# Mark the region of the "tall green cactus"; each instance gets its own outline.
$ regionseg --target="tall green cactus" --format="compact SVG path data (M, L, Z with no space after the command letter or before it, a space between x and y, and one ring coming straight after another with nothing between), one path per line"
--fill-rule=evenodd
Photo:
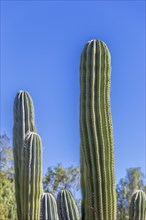
M81 146L80 148L81 154L80 158L81 174L82 204L82 219L87 220L91 219L98 220L116 220L116 195L115 186L114 163L114 153L111 115L110 108L110 75L111 67L110 54L106 45L101 40L90 40L85 46L81 54L80 71L80 126Z
M61 190L58 195L57 198L58 212L59 216L59 220L79 220L80 218L78 209L74 199L71 193L67 190Z
M23 191L21 192L22 208L21 206L22 212L22 214L21 219L26 220L39 220L40 216L40 203L42 191L42 148L41 139L39 135L37 133L33 132L28 132L26 135L25 139L24 150L24 164L22 172L23 172L23 178L21 183L23 187Z
M42 197L41 198L41 219L44 220L59 220L57 206L56 200L54 196L50 193L43 193Z
M139 190L135 191L132 195L131 202L129 208L129 220L146 220L146 197L145 193L141 190Z
M36 129L34 119L34 109L32 99L28 93L24 91L19 91L16 96L15 98L14 105L14 118L13 137L13 148L14 158L15 178L15 187L16 197L17 209L17 213L18 219L22 220L21 216L22 210L22 199L21 192L23 192L23 188L22 183L23 175L22 170L24 150L24 142L25 136L28 131L36 131Z

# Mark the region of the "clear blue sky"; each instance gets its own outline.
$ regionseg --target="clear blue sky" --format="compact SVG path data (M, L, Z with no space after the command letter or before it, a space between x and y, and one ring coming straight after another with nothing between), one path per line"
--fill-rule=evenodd
M80 56L83 46L88 40L95 39L101 39L108 45L112 58L112 71L111 102L114 132L116 176L117 180L125 176L127 167L142 167L142 171L145 172L145 82L145 1L139 1L61 1L2 1L1 4L1 132L6 132L12 140L13 114L13 100L18 90L27 90L32 96L34 103L37 129L42 138L43 146L43 169L45 174L48 165L57 165L60 161L64 166L79 165L79 147L80 143L79 132L79 68Z

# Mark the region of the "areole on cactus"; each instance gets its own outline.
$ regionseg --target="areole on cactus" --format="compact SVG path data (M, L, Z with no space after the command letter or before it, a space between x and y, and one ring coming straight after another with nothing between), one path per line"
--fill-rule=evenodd
M106 45L101 40L90 40L85 46L81 54L80 69L80 138L81 136L80 153L81 184L82 194L82 219L87 220L91 219L98 220L116 220L116 196L115 185L114 162L114 157L113 136L111 115L110 108L110 75L111 65L110 54Z

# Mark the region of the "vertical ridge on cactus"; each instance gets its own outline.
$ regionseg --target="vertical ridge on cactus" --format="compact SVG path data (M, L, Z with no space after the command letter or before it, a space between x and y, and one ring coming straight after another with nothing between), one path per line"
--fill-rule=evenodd
M59 220L79 220L80 218L78 209L75 201L70 191L66 190L61 190L58 195L57 198L57 204L58 208Z
M110 64L110 55L107 47L101 40L90 40L85 46L81 54L80 71L80 127L81 145L80 149L81 154L80 158L81 168L81 173L82 203L82 219L87 220L91 219L98 220L116 220L116 194L115 187L114 164L114 153L113 142L112 125L110 107Z
M129 208L129 220L146 220L146 197L145 193L141 190L136 190L132 195L131 202Z
M57 205L55 197L50 193L43 193L42 197L41 198L41 210L42 220L59 220L57 208Z
M14 118L13 137L13 149L14 159L15 179L15 190L16 194L17 212L18 219L22 219L21 214L22 216L22 203L23 205L22 197L19 195L24 192L23 191L23 180L22 182L23 176L23 164L24 160L23 156L24 152L24 142L25 136L28 131L36 131L36 129L34 119L34 109L32 100L30 96L27 92L23 91L19 91L16 96L15 98L14 105Z

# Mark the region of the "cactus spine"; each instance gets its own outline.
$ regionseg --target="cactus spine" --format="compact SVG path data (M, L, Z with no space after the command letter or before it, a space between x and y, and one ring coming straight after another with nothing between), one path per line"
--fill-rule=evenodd
M55 197L50 193L43 193L41 200L41 210L42 220L59 220L57 208L57 205Z
M58 195L57 198L58 212L59 216L59 220L79 220L80 218L78 209L74 199L71 193L67 190L61 190Z
M13 139L13 149L14 157L15 179L15 188L16 194L17 212L18 220L24 220L29 219L26 215L31 215L28 211L28 207L30 203L27 197L27 193L29 190L31 197L29 197L33 203L32 198L35 198L37 202L39 195L35 192L40 190L40 186L37 184L41 184L39 179L38 182L34 182L36 177L36 179L41 177L41 169L38 167L41 166L41 145L40 140L37 134L32 134L26 137L26 133L31 132L29 131L35 132L36 130L34 119L34 109L32 100L29 94L24 91L20 91L16 96L14 103L14 116ZM35 179L32 169L36 168L35 169ZM34 183L37 187L34 191ZM28 142L30 138L32 142ZM34 163L39 162L39 165ZM38 210L34 211L38 213ZM36 206L38 205L34 202ZM31 207L34 205L32 203ZM35 210L33 208L32 212ZM29 185L32 184L32 187ZM39 151L39 155L38 152L36 152Z
M82 219L87 220L91 219L98 220L116 220L116 194L115 187L114 164L114 152L113 143L112 124L110 108L110 68L111 70L110 55L107 47L101 40L90 40L85 46L81 54L80 73L80 127L81 145L80 150L81 154L80 158L81 168L81 175L82 201Z
M145 193L141 190L139 190L135 191L132 195L131 202L129 208L129 220L146 220L146 197Z

